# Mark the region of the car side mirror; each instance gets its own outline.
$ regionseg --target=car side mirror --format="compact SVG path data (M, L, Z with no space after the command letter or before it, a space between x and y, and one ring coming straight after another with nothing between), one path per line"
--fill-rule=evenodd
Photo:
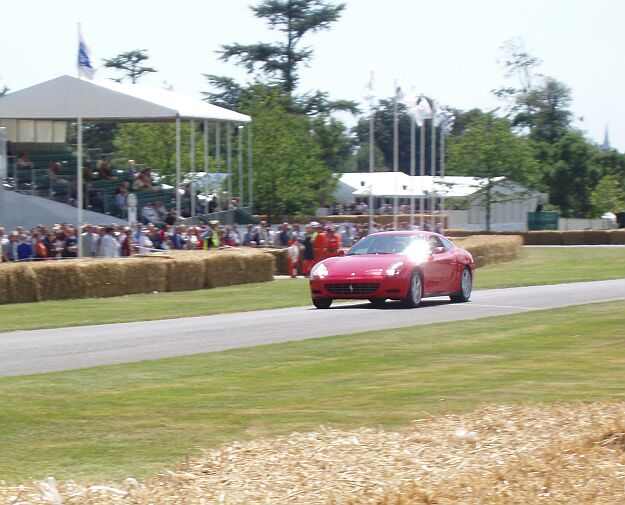
M435 255L445 253L446 251L445 247L439 246L434 248L433 247L432 254L434 254Z
M339 249L338 252L338 256L345 256L346 252L346 250L344 249Z

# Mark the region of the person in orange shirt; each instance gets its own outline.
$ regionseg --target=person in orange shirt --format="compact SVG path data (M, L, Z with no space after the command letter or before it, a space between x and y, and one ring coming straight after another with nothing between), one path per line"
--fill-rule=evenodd
M338 256L338 252L340 247L340 237L337 233L333 225L327 225L325 234L326 246L325 258L331 257Z
M323 231L323 227L318 223L314 222L310 224L314 227L313 236L313 243L314 263L316 263L326 258L326 236Z

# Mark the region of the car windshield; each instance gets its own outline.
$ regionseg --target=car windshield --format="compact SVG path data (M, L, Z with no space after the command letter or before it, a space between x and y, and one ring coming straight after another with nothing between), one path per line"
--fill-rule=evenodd
M424 243L424 237L420 235L396 234L398 235L370 235L362 239L358 242L348 251L347 255L382 254L407 254L416 247L422 247Z

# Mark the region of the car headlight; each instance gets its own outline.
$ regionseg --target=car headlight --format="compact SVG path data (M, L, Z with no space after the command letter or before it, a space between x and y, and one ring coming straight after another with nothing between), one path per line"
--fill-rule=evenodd
M399 274L404 266L404 262L403 261L399 261L397 262L396 262L386 269L386 275L391 277Z
M313 268L310 275L312 280L313 279L322 279L328 275L329 273L328 269L325 264L321 263L317 263Z

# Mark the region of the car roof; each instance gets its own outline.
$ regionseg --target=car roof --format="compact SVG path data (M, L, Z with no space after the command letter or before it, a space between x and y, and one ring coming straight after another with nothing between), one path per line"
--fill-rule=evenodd
M441 235L434 232L427 231L413 230L395 230L391 231L377 232L370 235L371 236L397 235L417 235L422 236L426 238L432 235L440 236Z

